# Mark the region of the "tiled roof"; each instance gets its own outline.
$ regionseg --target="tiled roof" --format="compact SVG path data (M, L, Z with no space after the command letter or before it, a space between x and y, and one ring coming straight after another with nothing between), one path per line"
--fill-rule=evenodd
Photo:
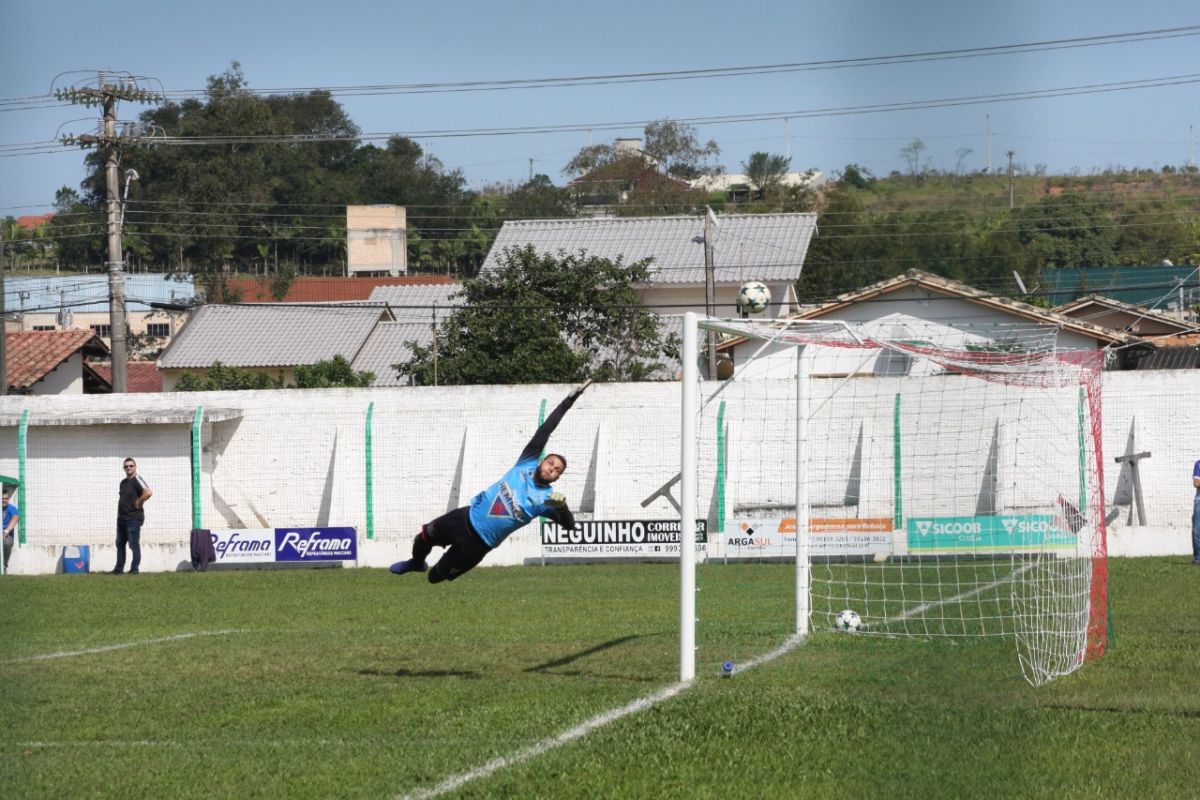
M428 324L431 320L436 305L439 319L445 317L444 310L464 305L464 297L450 297L461 291L462 287L461 283L444 283L429 285L381 286L374 289L368 298L372 302L387 303L398 322L409 321Z
M108 347L91 330L66 330L62 331L28 331L10 332L6 334L6 366L8 386L14 390L24 390L36 383L82 349L86 355L108 355Z
M366 306L301 306L265 304L244 306L222 305L202 306L161 355L157 363L160 368L206 368L216 361L228 366L245 367L282 367L313 364L340 355L352 361L378 320L389 317L387 310Z
M54 212L40 215L23 215L16 218L16 224L21 228L32 231L48 223L55 217Z
M797 316L806 319L816 319L842 308L879 297L904 288L915 286L982 305L1017 317L1059 327L1108 343L1134 343L1139 341L1139 337L1120 331L1116 331L1049 310L980 290L958 281L918 270L910 270L903 274L842 295L829 302L803 312Z
M532 245L538 253L577 252L585 249L589 255L612 259L622 255L626 264L653 256L651 284L705 284L704 217L683 217L615 218L505 221L485 261L483 270L495 269L504 249ZM799 276L810 243L816 231L816 214L717 215L718 227L714 239L715 280L720 284L736 285L748 280L795 281Z
M413 355L408 342L413 341L426 346L432 341L431 322L381 322L375 327L367 341L354 359L352 365L356 372L372 372L375 376L372 386L395 386L408 385L408 380L400 378L392 365L406 361Z
M162 376L156 364L151 361L127 361L127 393L156 393L162 391ZM92 362L88 365L95 371L100 378L111 386L112 380L112 369L111 362Z
M1193 325L1171 317L1159 311L1150 309L1097 294L1090 294L1053 308L1055 312L1079 319L1083 319L1096 308L1128 313L1134 320L1142 319L1151 320L1182 334L1193 330Z
M388 286L416 286L441 285L453 283L449 277L441 275L415 275L411 276L379 277L299 277L294 280L282 302L320 302L366 300L376 288ZM274 302L270 279L236 278L227 281L228 289L241 294L240 302Z

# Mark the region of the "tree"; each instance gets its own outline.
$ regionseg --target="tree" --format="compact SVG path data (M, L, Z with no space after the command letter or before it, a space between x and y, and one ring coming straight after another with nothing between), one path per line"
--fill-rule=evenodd
M649 259L626 265L622 259L610 260L579 253L540 254L533 247L506 249L497 268L463 284L462 296L466 304L457 308L439 325L435 342L428 346L412 345L413 356L396 370L421 385L439 384L500 384L577 381L587 377L602 380L638 380L655 376L660 359L677 357L678 343L660 331L657 318L641 306L634 285L649 279Z
M562 171L565 176L576 177L581 176L607 165L617 160L617 154L615 146L611 144L600 144L585 146L573 157L568 162Z
M151 265L200 274L255 269L260 265L291 265L298 274L344 269L346 241L343 205L393 203L407 206L411 230L429 220L426 240L452 240L464 224L472 197L460 172L446 169L412 140L394 136L383 146L360 144L358 128L330 93L322 90L264 97L254 92L236 60L223 74L210 76L204 97L165 103L140 115L142 126L188 140L193 146L125 147L121 168L135 168L141 177L131 192L125 235L138 258ZM84 201L100 221L100 263L103 259L104 166L99 152L87 155ZM464 268L478 259L467 246L453 267ZM57 237L59 241L91 244L90 231L87 240ZM287 141L261 142L262 137L286 137Z
M567 164L563 171L566 176L579 177L626 159L636 162L652 162L661 174L681 180L690 180L706 174L717 174L721 168L709 161L720 154L720 148L713 139L701 145L694 127L670 120L660 120L646 124L643 133L642 154L619 154L614 144L591 145L581 149Z
M798 296L805 301L827 299L841 292L859 288L882 277L880 259L887 257L888 241L886 237L876 235L870 216L856 189L840 181L825 192L817 226L821 234L814 238L806 256L804 268L797 284Z
M841 178L841 182L856 189L869 189L875 182L875 177L869 169L855 163L851 163L846 165L842 172Z
M375 374L368 372L356 372L348 361L342 355L336 355L333 359L310 365L299 365L294 370L295 383L290 388L310 389L319 388L368 388L374 380Z
M262 390L283 388L283 377L273 377L266 373L227 366L216 360L206 371L205 375L198 375L194 373L183 373L175 384L174 391L214 391L237 390Z
M911 142L900 150L900 154L905 160L909 167L910 175L916 177L919 173L921 165L921 154L926 148L925 142L918 138L914 138Z
M696 131L693 127L670 120L661 120L647 124L644 129L643 151L657 162L663 174L679 179L690 180L706 174L717 174L719 166L710 164L708 160L720 155L720 149L714 139L700 145Z
M175 384L175 391L263 390L293 388L307 389L318 388L362 388L370 386L376 376L368 372L355 372L349 362L340 354L331 359L310 365L299 365L294 370L295 383L287 384L281 376L275 377L263 372L227 366L218 361L214 362L203 376L192 373L184 373Z
M57 191L55 197L55 215L50 224L50 236L55 240L55 253L58 264L70 268L84 268L105 263L107 259L106 228L103 206L85 202L76 191L64 186Z
M764 197L780 187L790 167L790 160L785 156L758 151L751 154L749 162L742 162L747 176L758 191L760 197Z
M962 166L964 159L974 151L968 147L961 147L956 150L956 158L955 175L961 175Z
M1073 194L1064 194L1044 198L1035 204L1018 209L1013 215L1016 240L1036 258L1035 268L1053 267L1114 266L1120 262L1117 253L1117 229L1106 209L1082 196Z
M503 218L508 219L571 218L576 216L575 205L570 193L566 190L553 185L547 175L539 174L504 197L503 210Z

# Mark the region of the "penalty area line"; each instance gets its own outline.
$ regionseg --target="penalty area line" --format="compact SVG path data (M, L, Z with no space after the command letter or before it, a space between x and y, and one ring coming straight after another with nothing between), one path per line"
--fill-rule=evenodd
M690 686L690 682L680 682L668 686L657 692L634 701L626 705L601 714L557 735L543 740L513 754L494 759L477 768L452 777L436 786L397 796L397 800L429 800L447 793L475 780L487 777L501 769L533 759L549 751L580 738L594 730L610 723L652 707L673 697Z
M203 636L218 636L246 632L241 629L226 629L222 630L195 632L100 646L80 650L43 654L8 660L0 663L9 664L26 663L61 658L73 657L96 654L145 645L174 641Z
M547 738L513 754L496 758L475 769L454 776L435 786L396 796L396 800L430 800L455 790L473 781L485 778L504 768L531 760L561 746L581 738L592 731L623 718L643 711L672 698L692 686L692 681L673 684L621 707L605 712L555 736ZM793 635L777 649L739 665L739 672L758 666L785 654L803 641L803 636Z

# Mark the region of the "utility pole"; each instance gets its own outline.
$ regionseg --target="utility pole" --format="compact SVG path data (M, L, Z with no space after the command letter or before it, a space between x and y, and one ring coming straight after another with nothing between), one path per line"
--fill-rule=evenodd
M122 232L120 223L121 207L119 196L119 152L116 143L116 94L106 92L103 96L103 144L106 154L105 158L108 260L107 265L110 302L110 333L112 364L112 389L114 393L125 393L127 389L126 313L124 287Z
M123 262L123 206L120 195L119 170L122 143L135 140L130 136L118 136L116 110L118 101L155 102L159 95L140 88L135 77L126 74L112 75L100 71L95 86L78 86L54 92L57 99L90 106L99 105L103 112L100 135L67 136L62 140L66 144L97 145L104 150L107 233L107 267L109 291L111 352L112 358L112 389L115 394L127 392L127 325Z
M990 123L990 113L985 116L987 138L987 174L992 174L992 141Z
M1012 159L1014 155L1014 151L1008 149L1007 153L1008 159L1008 176L1009 198L1009 206L1010 210L1014 208L1013 170Z
M710 208L706 208L704 227L704 247L706 288L706 315L710 317L714 316L715 294L715 275L713 238L715 230L715 216ZM710 328L707 332L708 364L708 379L715 381L717 377L716 333Z

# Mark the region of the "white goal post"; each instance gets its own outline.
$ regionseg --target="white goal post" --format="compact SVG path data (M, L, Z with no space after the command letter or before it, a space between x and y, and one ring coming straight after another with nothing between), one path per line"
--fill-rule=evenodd
M1107 571L1100 458L1100 352L1058 350L1056 332L1043 326L944 324L893 318L886 325L796 320L719 320L690 313L684 319L681 436L680 532L693 531L698 519L706 519L707 541L692 548L680 537L680 679L694 679L697 665L697 561L714 581L737 569L744 580L794 562L794 619L785 632L792 641L830 631L840 610L854 610L863 622L858 634L928 638L976 638L1013 643L1023 677L1035 686L1069 673L1104 650L1107 608ZM734 376L723 382L701 382L700 330L717 332L734 360ZM785 633L777 621L763 621L777 639Z

